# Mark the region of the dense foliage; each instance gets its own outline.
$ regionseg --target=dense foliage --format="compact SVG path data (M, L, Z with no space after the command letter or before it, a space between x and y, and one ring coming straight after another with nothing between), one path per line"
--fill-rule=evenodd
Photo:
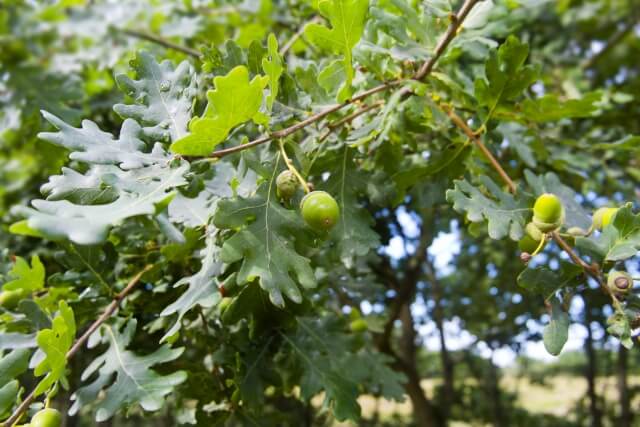
M521 349L540 338L550 355L561 354L573 322L587 325L587 350L593 352L592 323L597 322L624 352L635 344L634 330L640 326L640 300L633 290L640 247L640 216L637 212L640 156L639 42L634 29L639 8L630 0L519 0L393 0L99 1L67 0L36 2L9 0L0 5L0 306L0 418L7 425L91 425L95 422L147 418L170 425L330 425L334 420L381 424L384 420L363 420L359 395L411 400L413 424L444 425L451 419L531 426L528 414L511 408L508 396L501 398L496 367L475 358L478 350ZM474 337L470 353L461 353L471 374L486 381L495 401L479 403L483 397L453 375L459 355L447 352L446 322L451 320ZM420 325L433 319L440 346L441 388L428 394L420 385L428 365L420 351ZM436 262L441 232L455 235L460 248L446 266ZM631 426L628 389L610 417ZM590 416L597 426L603 409L593 394ZM535 425L564 425L565 420L540 418Z

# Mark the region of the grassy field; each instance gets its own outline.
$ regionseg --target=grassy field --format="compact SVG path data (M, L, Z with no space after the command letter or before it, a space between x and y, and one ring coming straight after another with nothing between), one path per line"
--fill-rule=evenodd
M518 406L532 413L542 413L565 417L568 419L572 419L572 411L578 401L585 395L587 387L586 381L582 378L569 376L561 376L554 378L548 378L545 385L534 383L525 378L507 377L503 378L501 385L503 390L516 393L518 397ZM383 419L395 414L408 418L411 414L412 408L408 397L404 402L399 403L382 399L376 399L370 396L362 396L359 400L365 418L371 418L377 407L378 412ZM618 396L614 377L598 378L597 383L598 394L611 402ZM422 384L424 388L430 396L434 388L440 380L424 380ZM629 377L629 387L640 386L640 377ZM336 423L334 427L356 427L355 423ZM464 427L470 425L463 423L453 423L451 427ZM640 403L636 401L635 406Z

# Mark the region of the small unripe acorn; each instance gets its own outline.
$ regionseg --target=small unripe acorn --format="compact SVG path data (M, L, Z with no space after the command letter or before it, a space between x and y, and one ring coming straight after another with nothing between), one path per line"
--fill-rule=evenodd
M598 209L594 212L593 219L593 228L596 229L601 230L611 223L612 218L618 210L618 208L604 207Z
M532 239L538 242L543 238L544 238L544 234L535 225L534 223L530 222L526 225L525 229L526 235L530 236Z
M285 170L279 174L276 180L277 196L283 199L290 199L294 195L297 190L299 184L297 179L294 173L289 170Z
M527 234L523 238L519 240L518 245L519 249L523 252L529 253L530 254L536 251L540 243L539 239L538 241L534 240L531 236Z
M45 408L35 414L31 420L30 427L58 427L62 424L62 419L61 415L59 411L53 408Z
M0 306L6 309L10 310L15 308L21 300L27 296L28 292L26 292L22 289L18 289L14 290L6 290L0 292Z
M564 220L564 209L560 200L556 195L549 193L545 193L537 198L533 208L533 222L537 228L543 232L548 232L553 231L560 227Z
M628 273L620 271L614 271L609 273L607 281L607 285L610 290L615 293L624 294L628 292L633 286L633 279Z
M353 332L363 332L367 330L368 329L368 325L365 319L360 318L350 322L350 330Z
M220 301L218 307L220 311L221 314L223 314L228 308L231 304L232 302L232 298L230 297L223 297Z
M323 191L313 191L305 196L302 200L300 205L303 218L308 225L312 228L319 231L328 231L337 223L340 213L339 206L333 197L329 194Z

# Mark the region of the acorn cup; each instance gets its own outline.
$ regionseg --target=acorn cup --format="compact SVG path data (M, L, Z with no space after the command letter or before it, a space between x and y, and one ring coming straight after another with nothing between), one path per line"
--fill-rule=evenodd
M607 281L607 286L611 292L617 295L626 295L630 291L633 286L633 279L628 273L621 271L614 271L609 273Z

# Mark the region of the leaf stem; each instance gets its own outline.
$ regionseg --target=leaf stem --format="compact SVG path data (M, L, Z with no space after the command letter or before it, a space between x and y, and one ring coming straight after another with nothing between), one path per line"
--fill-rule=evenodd
M132 37L148 41L162 46L169 49L176 50L196 58L200 58L202 55L199 51L170 41L166 39L148 32L135 30L131 29L120 29L122 33Z
M66 355L67 360L71 359L85 343L89 338L98 328L102 324L110 317L119 305L122 300L134 289L139 282L142 276L154 266L147 265L133 277L122 291L116 295L100 317L94 321L81 337L77 339ZM21 403L7 420L3 422L0 426L5 427L12 427L26 411L35 398L35 388Z
M284 147L283 139L280 139L279 142L280 150L284 159L285 163L288 168L296 177L300 183L304 190L307 195L310 191L309 187L306 181L300 174L293 164L292 160L288 156Z

